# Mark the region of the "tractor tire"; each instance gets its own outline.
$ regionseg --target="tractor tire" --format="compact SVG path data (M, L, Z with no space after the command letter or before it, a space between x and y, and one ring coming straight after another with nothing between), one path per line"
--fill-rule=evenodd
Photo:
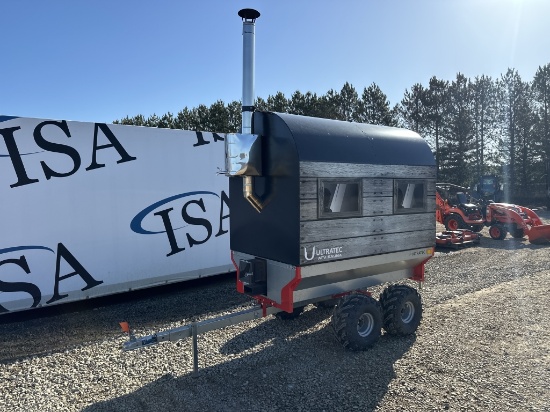
M446 229L452 231L466 228L465 222L461 216L453 213L448 216L444 219L444 224Z
M502 240L506 237L507 233L506 229L503 225L499 224L494 224L496 225L492 225L489 229L489 233L492 239L497 240Z
M403 336L414 334L421 322L423 309L420 295L415 288L404 285L393 285L386 288L380 296L380 301L383 313L383 326L388 334Z
M514 238L520 239L524 237L525 236L523 228L519 228L515 227L510 231L511 236Z
M290 312L283 311L275 313L275 317L278 319L283 320L290 320L295 319L300 316L300 315L304 310L304 306L300 306L302 307L295 307L293 311L294 312L288 313Z
M481 230L485 227L482 225L473 225L471 228L471 230L477 233L481 232Z
M343 297L335 308L332 317L332 327L337 337L345 348L354 351L363 351L371 347L377 342L381 335L382 321L382 316L381 307L378 301L370 296L359 294L355 294Z

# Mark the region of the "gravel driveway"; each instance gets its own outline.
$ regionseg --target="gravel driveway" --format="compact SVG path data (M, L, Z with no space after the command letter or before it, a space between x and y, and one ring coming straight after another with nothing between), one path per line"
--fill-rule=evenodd
M421 291L424 305L424 317L416 336L397 338L386 335L370 350L358 353L345 351L335 338L330 326L330 310L310 307L297 319L283 322L270 316L199 336L201 372L193 377L190 339L125 353L119 350L124 339L118 328L118 321L128 320L138 336L188 323L192 320L228 313L249 306L249 300L235 292L233 279L226 276L164 288L27 313L0 317L0 411L146 411L150 410L207 411L397 411L461 410L474 411L550 411L550 246L537 246L509 237L503 241L491 240L485 228L481 245L463 250L440 252L427 264L427 281ZM373 289L375 297L381 289Z

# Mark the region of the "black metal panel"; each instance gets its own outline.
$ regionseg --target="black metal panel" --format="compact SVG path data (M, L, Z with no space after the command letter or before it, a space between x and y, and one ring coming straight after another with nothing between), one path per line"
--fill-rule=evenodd
M250 254L259 257L293 265L299 265L299 167L295 144L287 127L279 118L263 113L254 113L253 133L263 135L262 148L265 177L254 177L255 193L266 204L260 214L243 198L243 179L239 177L229 177L230 219L230 246L232 250Z
M229 182L230 214L230 249L259 257L297 266L299 262L299 197L298 178L284 177L269 178L273 195L260 214L243 198L243 179L239 177L231 177Z
M434 166L435 162L433 154L424 140L416 133L406 129L355 123L278 113L269 113L269 117L276 117L282 121L295 141L300 161L369 164L425 166ZM271 119L271 124L280 123Z

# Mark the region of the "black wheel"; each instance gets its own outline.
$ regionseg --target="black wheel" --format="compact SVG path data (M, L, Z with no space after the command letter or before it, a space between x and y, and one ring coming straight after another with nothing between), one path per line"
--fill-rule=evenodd
M335 308L332 318L332 325L336 335L346 349L357 351L365 350L372 346L377 342L381 335L382 319L381 307L378 301L371 297L366 295L355 294L343 297Z
M523 238L524 236L524 232L523 228L515 226L514 227L510 232L513 238Z
M476 232L480 232L483 228L485 226L481 225L473 225L471 229L472 231Z
M421 321L423 308L420 296L416 289L405 285L393 285L386 288L380 296L380 301L383 313L383 319L384 329L390 334L404 336L415 333Z
M492 225L489 229L489 233L492 239L497 240L502 240L506 237L507 233L506 229L503 225L499 224L494 224L496 225Z
M452 213L444 219L444 224L446 229L452 231L464 228L466 227L465 223L463 219L460 215Z
M304 309L303 305L302 307L298 307L294 308L293 312L289 313L290 312L283 311L275 313L275 317L281 320L289 320L297 318L303 311Z

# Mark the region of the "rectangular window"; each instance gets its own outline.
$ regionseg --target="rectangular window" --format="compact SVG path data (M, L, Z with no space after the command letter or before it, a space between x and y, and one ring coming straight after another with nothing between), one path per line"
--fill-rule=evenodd
M404 179L402 180L394 180L394 213L397 214L422 212L426 211L426 181L422 180L414 180Z
M362 190L361 179L323 179L319 181L319 212L318 214L320 218L332 218L358 216L362 215Z

